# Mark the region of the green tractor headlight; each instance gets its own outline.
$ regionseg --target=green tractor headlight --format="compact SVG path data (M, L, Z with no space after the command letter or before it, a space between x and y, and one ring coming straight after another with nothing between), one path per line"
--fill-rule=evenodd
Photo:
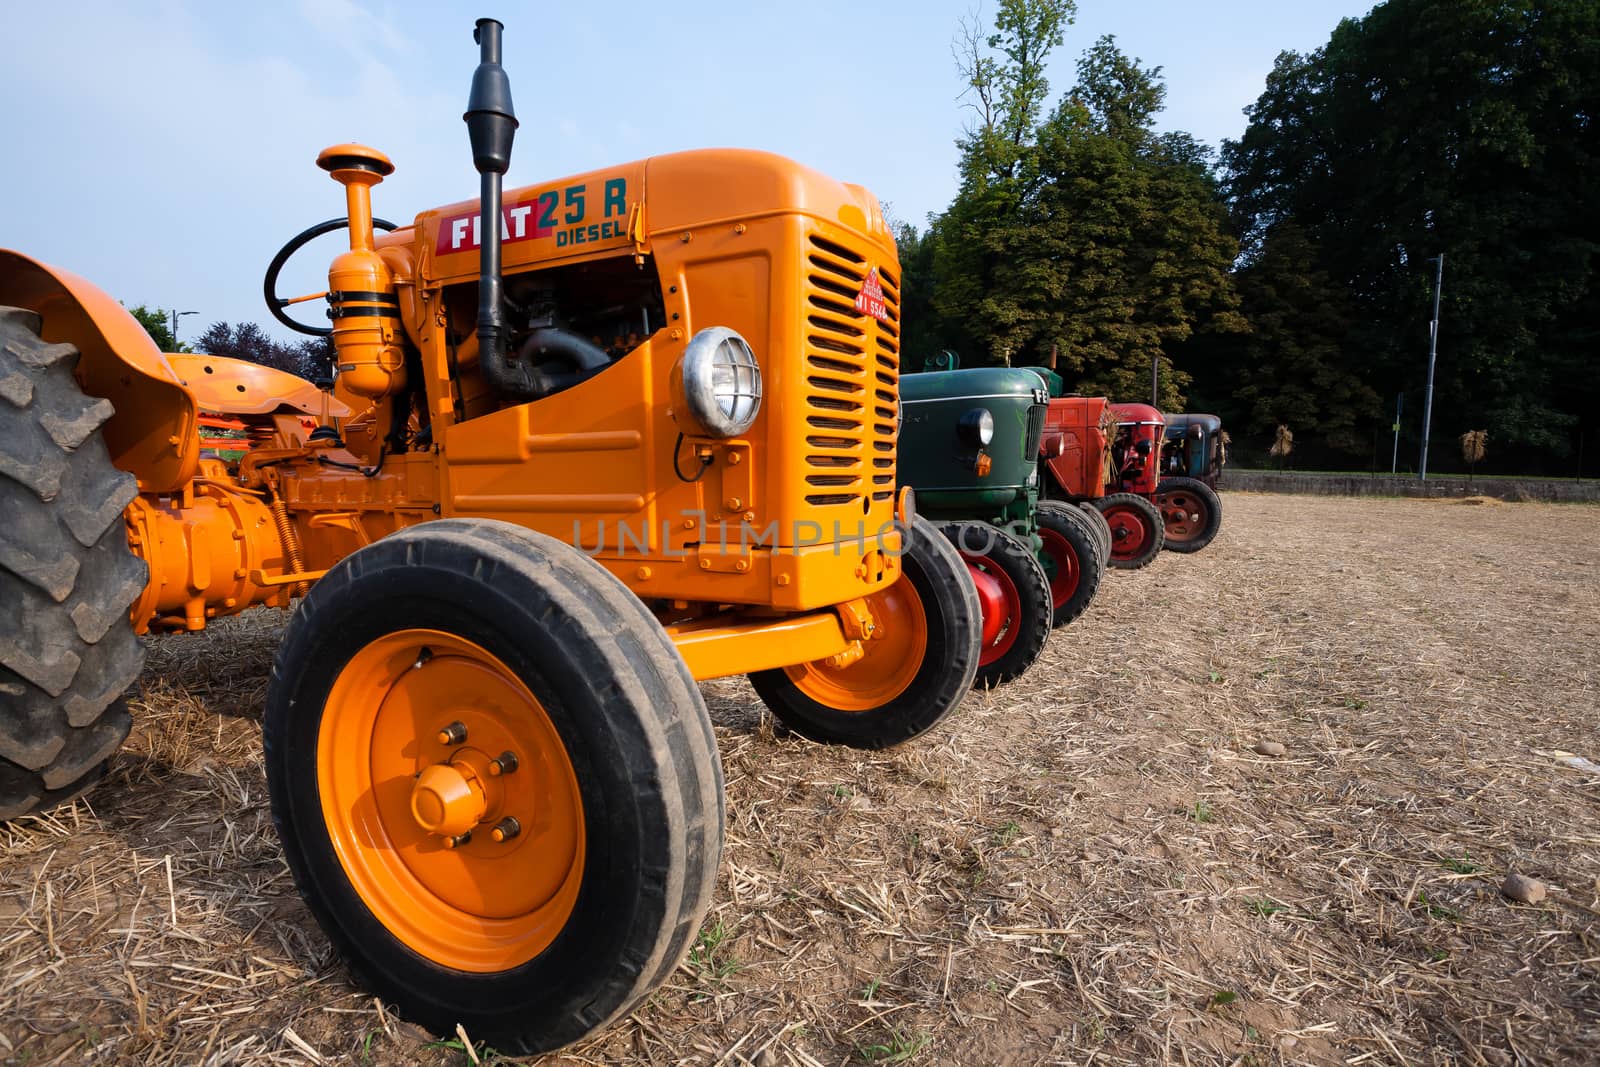
M992 414L987 408L977 407L968 410L961 415L958 425L958 433L963 443L973 448L985 448L992 442L994 434L994 422Z

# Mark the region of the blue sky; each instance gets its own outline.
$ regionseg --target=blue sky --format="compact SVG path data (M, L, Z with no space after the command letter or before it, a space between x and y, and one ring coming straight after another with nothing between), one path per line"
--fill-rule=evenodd
M973 0L815 0L793 4L613 1L601 4L378 3L373 0L315 0L278 4L148 2L10 4L7 63L1 66L0 243L84 276L125 302L193 309L180 333L191 338L214 320L269 322L259 291L265 266L280 244L307 225L342 213L342 193L312 162L321 148L344 140L369 143L389 153L398 171L374 192L377 213L403 223L421 209L474 196L477 187L461 115L477 51L470 33L474 18L488 14L506 23L505 60L520 121L509 184L525 184L669 151L712 145L772 150L873 190L900 218L919 223L947 204L955 189L956 140L966 120L950 42ZM1277 53L1320 46L1341 18L1364 14L1367 0L1154 0L1144 3L1080 0L1078 18L1050 68L1053 98L1073 83L1076 56L1102 34L1115 34L1123 50L1164 69L1169 98L1160 128L1186 130L1210 144L1238 135ZM288 292L322 289L335 235L302 252L284 283Z

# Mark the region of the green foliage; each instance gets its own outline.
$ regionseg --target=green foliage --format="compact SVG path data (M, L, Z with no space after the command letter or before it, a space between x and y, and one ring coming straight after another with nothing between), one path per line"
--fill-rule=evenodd
M1600 0L1388 0L1360 19L1348 19L1313 53L1282 53L1239 141L1225 143L1222 163L1249 266L1241 280L1245 311L1263 335L1203 386L1208 398L1239 394L1236 414L1258 429L1278 418L1322 435L1326 444L1351 451L1371 395L1419 387L1427 350L1436 254L1445 253L1434 433L1445 441L1467 428L1482 427L1506 445L1561 453L1570 447L1574 421L1600 401L1591 359L1597 346L1600 182ZM1286 363L1256 383L1262 354L1287 341ZM1292 389L1297 365L1322 384ZM1336 415L1346 406L1356 411L1356 424Z
M1071 23L1076 6L1065 0L1001 0L993 34L983 39L969 23L955 45L977 120L961 141L961 187L955 200L923 235L905 227L899 239L906 287L906 350L914 357L935 347L961 350L965 364L1038 365L1058 348L1058 369L1076 388L1122 399L1146 399L1152 360L1174 357L1175 347L1199 330L1243 330L1228 272L1238 245L1225 231L1225 215L1209 167L1209 151L1186 135L1155 136L1151 127L1166 95L1159 68L1145 68L1104 36L1081 57L1076 85L1046 114L1045 61ZM1177 409L1188 376L1179 368L1163 373L1161 403Z
M196 340L198 350L210 354L246 360L313 379L330 371L334 351L330 338L309 339L298 344L288 344L274 340L252 321L233 324L218 322L213 324Z
M688 964L703 977L716 981L724 980L739 970L740 965L727 942L733 930L718 919L703 928L688 955Z
M1293 221L1279 224L1263 242L1253 262L1238 273L1237 288L1251 327L1249 334L1211 345L1211 358L1203 363L1211 380L1226 380L1225 421L1238 433L1266 441L1278 425L1298 426L1330 448L1352 453L1360 449L1374 419L1380 417L1380 398L1346 357L1345 341L1357 317L1355 301L1345 289L1334 284L1319 262L1317 247Z
M186 352L191 350L186 346L180 345L175 339L170 327L170 311L159 308L151 308L141 304L127 309L130 314L139 322L162 352Z
M925 1033L910 1034L896 1028L880 1041L872 1044L857 1046L857 1052L863 1062L874 1064L895 1064L907 1062L915 1058L931 1044L932 1036Z

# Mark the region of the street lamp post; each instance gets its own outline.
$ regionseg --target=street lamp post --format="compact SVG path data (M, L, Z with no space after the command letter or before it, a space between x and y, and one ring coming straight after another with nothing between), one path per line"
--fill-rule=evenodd
M1391 476L1397 474L1398 443L1398 437L1401 425L1404 392L1397 394L1396 414L1392 428L1394 436L1391 470Z
M1430 326L1430 347L1425 398L1424 423L1421 455L1419 465L1419 480L1426 481L1428 449L1431 424L1431 412L1436 352L1439 327L1440 300L1444 254L1431 258L1437 262L1437 268L1433 310L1433 316Z
M170 313L171 317L171 334L175 348L178 346L178 335L179 321L182 316L198 314L198 311L179 311L173 308Z

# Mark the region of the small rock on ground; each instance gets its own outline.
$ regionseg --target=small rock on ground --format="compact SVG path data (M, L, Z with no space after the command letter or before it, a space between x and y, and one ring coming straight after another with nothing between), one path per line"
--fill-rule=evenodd
M1546 898L1547 890L1542 882L1514 872L1508 874L1501 887L1502 894L1512 900L1527 904L1538 904Z
M1280 757L1286 755L1286 747L1281 743L1273 741L1260 741L1253 746L1253 750L1258 754L1271 757Z

